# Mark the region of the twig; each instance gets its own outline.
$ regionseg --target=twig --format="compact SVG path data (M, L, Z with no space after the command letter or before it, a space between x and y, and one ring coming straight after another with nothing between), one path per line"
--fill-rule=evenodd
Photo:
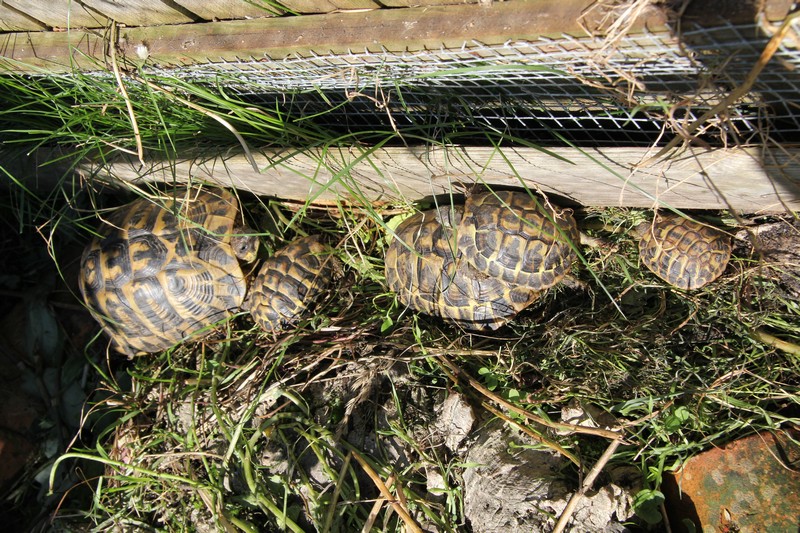
M488 411L502 420L515 426L520 430L536 441L556 451L568 459L581 469L582 466L581 461L575 455L568 451L558 444L545 438L506 415L487 402L480 404Z
M597 477L607 463L611 458L620 444L622 440L613 440L609 445L592 469L587 475L578 491L572 495L554 528L552 533L559 533L563 532L575 509L587 490L589 490Z
M666 533L672 533L671 524L670 526L669 516L666 509L664 502L659 505L663 520L664 526Z
M124 85L116 59L116 52L118 29L116 21L111 21L111 36L109 46L109 55L113 72L119 88L126 105L131 123L137 148L137 155L140 162L144 167L144 159L143 146L137 120L133 108L130 98Z
M534 414L511 403L489 390L476 380L470 376L464 371L449 361L442 354L436 354L437 359L453 373L452 381L457 381L455 377L462 377L472 387L486 397L498 403L508 410L516 413L528 419L545 426L559 430L593 435L618 440L622 438L621 432L600 428L595 428L551 421Z
M738 86L716 105L690 124L685 130L685 135L689 136L711 118L721 113L749 92L762 71L773 56L791 28L792 24L796 18L800 17L800 10L788 15L779 28L766 45L759 58L741 85ZM648 166L663 157L680 143L685 138L681 136L676 136L666 145L653 156L638 165L640 167Z
M400 516L404 523L407 531L415 533L422 533L422 530L398 500L393 496L381 478L359 453L354 450L350 451L353 456L372 480L375 485L379 490L384 498L389 502L393 509Z
M378 515L386 500L385 498L378 498L374 502L366 521L361 529L362 533L368 533L371 531L374 524L377 519Z
M755 339L761 342L791 355L800 356L800 345L783 340L761 329L756 329L752 335Z

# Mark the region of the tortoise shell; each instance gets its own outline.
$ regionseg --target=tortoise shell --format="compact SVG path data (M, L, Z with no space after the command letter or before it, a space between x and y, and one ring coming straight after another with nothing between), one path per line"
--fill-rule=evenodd
M639 254L642 263L657 276L672 285L685 290L697 289L717 279L725 270L731 254L732 246L730 237L722 231L673 214L657 215L653 223L646 222L638 226L636 231L640 237L639 246Z
M267 332L277 332L296 321L320 293L328 287L336 270L341 266L329 247L321 243L315 235L296 240L281 249L263 263L252 285L247 305L255 321Z
M546 289L556 284L567 274L576 258L574 247L579 241L579 233L570 209L559 210L523 192L497 191L471 195L466 200L463 217L459 229L459 248L473 267L491 277L539 291Z
M170 193L171 198L160 205L145 197L119 208L109 215L82 255L79 287L88 308L109 335L118 350L129 355L161 351L189 337L201 335L205 329L241 307L246 291L246 283L237 256L248 262L255 259L258 243L255 237L233 237L239 203L232 194L224 190L184 189Z
M396 293L401 303L415 310L440 317L468 329L497 329L534 301L539 293L528 288L506 283L478 271L467 262L457 249L454 228L458 227L463 212L460 207L443 207L416 213L401 223L394 232L396 236L388 246L385 256L385 272L388 287Z

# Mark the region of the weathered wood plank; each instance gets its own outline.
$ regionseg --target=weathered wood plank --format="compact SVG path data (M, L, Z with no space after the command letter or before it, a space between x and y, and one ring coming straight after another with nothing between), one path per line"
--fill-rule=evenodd
M197 21L185 13L180 17L168 4L173 4L196 16L203 21L231 20L272 16L286 12L305 14L317 14L343 10L378 9L388 7L413 7L475 3L479 0L387 0L379 2L375 0L285 0L280 3L286 10L273 6L266 0L175 0L166 3L157 11L152 7L162 2L155 0L122 3L109 0L86 0L86 4L93 4L105 13L114 15L118 21L134 26L151 25L160 25L185 22L189 19ZM78 2L70 0L0 0L0 30L10 31L43 30L47 28L101 28L107 25L108 18ZM14 10L3 9L4 3ZM148 8L140 12L143 4Z
M49 0L45 2L26 0L4 0L4 3L18 10L50 27L57 28L93 28L106 26L108 19L78 3L71 0Z
M0 0L0 31L10 31L14 32L30 30L38 31L45 29L45 25L21 13L13 7L7 4L7 2Z
M476 40L485 44L500 44L514 39L533 40L543 36L561 36L565 33L579 34L583 31L574 18L592 1L580 0L566 0L558 5L546 0L512 0L488 8L478 5L429 6L418 8L332 13L324 15L275 19L263 24L240 22L233 31L221 26L198 28L199 32L189 40L184 38L179 27L166 28L155 36L142 29L132 29L126 34L130 43L140 41L152 43L153 60L164 65L239 57L269 57L279 59L296 55L307 56L317 53L347 53L351 51L416 51L446 47L461 47L464 43ZM653 11L647 21L649 27L665 27L663 13Z
M458 47L474 39L484 43L502 43L512 39L535 38L554 28L553 18L561 13L558 4L536 0L515 0L493 5L490 9L475 5L379 10L253 20L186 26L168 26L161 28L130 28L123 33L129 44L148 43L152 60L157 64L166 65L246 57L264 57L282 58L296 54L306 55L310 52L325 53L345 53L352 50L419 50L444 46ZM557 25L559 30L581 31L576 23L563 20ZM585 1L569 0L572 8L585 5Z
M116 0L86 0L85 3L102 7L105 13L113 14L117 20L133 26L183 23L188 18L196 22L267 16L267 12L281 10L261 9L269 4L268 0L140 0L124 2ZM96 16L81 4L67 0L0 0L0 30L18 31L43 29L36 21L50 27L67 28L66 5L70 6L72 13L69 27L99 28L105 26L105 16ZM491 4L492 0L393 0L285 0L281 3L290 12L306 14L315 13L328 13L338 10L352 10L403 7L418 7L482 3ZM694 23L732 24L751 23L756 19L756 9L748 3L734 2L721 3L707 0L696 0L683 12L684 20ZM793 0L765 0L758 5L768 21L781 21L791 8ZM586 27L594 27L595 18L603 16L603 8L576 13L572 18L574 22L580 15L586 15ZM20 12L31 15L34 20L20 19ZM13 6L16 11L2 10L2 4ZM584 8L588 7L593 2L586 2ZM175 11L182 12L182 16L177 16Z
M352 50L395 51L437 49L443 46L456 47L475 40L488 44L501 44L513 39L533 40L543 36L559 37L566 33L579 34L583 31L575 20L592 0L562 0L558 3L547 0L510 0L485 7L476 4L345 12L295 17L278 17L200 24L131 28L121 31L123 48L127 56L136 58L136 46L147 43L151 63L163 66L254 57L269 57L279 59L295 55L308 56L314 53L346 53ZM69 49L83 37L79 32L59 33L27 34L23 40L16 34L0 35L0 43L12 69L45 67L54 72L69 70ZM663 11L652 9L630 31L644 28L663 28L666 20ZM81 61L77 67L91 65L91 61ZM14 46L22 42L28 43L25 47Z
M109 18L131 26L140 26L189 23L197 20L159 0L126 0L122 2L111 0L82 0L83 3Z
M372 0L289 0L280 3L288 8L291 12L303 14L314 14L329 13L338 10L371 9L378 9L382 7L382 4ZM438 0L426 0L426 4L431 5L440 5L443 3Z
M71 72L72 67L88 70L98 70L98 65L104 65L105 44L102 30L76 30L67 32L20 32L0 34L0 69L21 72L41 72L43 68L49 73Z
M127 180L184 181L189 178L212 181L222 185L292 200L332 203L338 199L355 202L365 199L380 205L394 204L440 194L478 182L507 186L527 186L563 196L585 206L624 206L649 208L659 204L684 209L730 209L740 212L781 212L800 208L800 150L789 151L774 163L764 164L760 159L761 149L690 150L672 160L636 170L635 166L652 155L652 151L636 148L573 149L569 148L550 149L558 158L534 149L504 149L502 153L491 147L406 148L396 147L370 151L352 147L348 149L312 152L288 157L289 152L263 151L256 156L260 172L256 172L242 154L217 157L204 157L175 162L152 162L145 168L132 161L119 161L103 169L83 164L80 171Z
M419 7L427 3L422 0L381 0L380 4L383 7L393 8L400 7ZM476 0L468 1L452 0L440 0L435 3L438 5L453 5L469 3L481 3ZM491 0L487 0L485 3L491 3Z
M175 0L175 3L179 5L207 21L265 17L274 15L277 10L264 1L255 0Z

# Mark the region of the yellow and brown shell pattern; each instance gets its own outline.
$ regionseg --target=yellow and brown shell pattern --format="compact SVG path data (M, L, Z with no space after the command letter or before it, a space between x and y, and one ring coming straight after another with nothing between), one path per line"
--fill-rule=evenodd
M697 289L717 279L725 270L731 255L732 247L730 236L718 229L670 213L657 216L653 222L642 223L635 229L640 238L639 245L640 260L650 270L660 278L674 286L686 290Z
M315 235L293 241L278 251L263 263L251 287L247 307L255 321L266 331L275 333L296 322L322 292L326 290L333 278L336 271L341 268L341 263L332 253L331 248L321 243Z
M459 247L470 264L490 277L536 290L545 290L562 280L577 257L574 248L580 240L576 223L570 210L557 208L546 203L541 199L522 192L510 191L491 191L469 196L465 202L463 218L459 227Z
M520 311L530 305L539 295L538 291L529 287L509 283L479 271L467 262L459 250L456 230L462 221L463 207L441 207L417 213L402 222L395 231L395 237L389 245L385 257L385 271L388 288L396 293L401 303L415 310L441 317L466 329L496 329L505 324Z
M82 256L79 286L87 306L120 351L129 354L158 352L195 335L239 308L245 298L246 284L237 256L246 261L254 261L258 244L257 238L234 237L238 203L231 193L218 189L185 189L171 192L172 198L160 204L144 197L117 209L106 218L96 237L89 243Z

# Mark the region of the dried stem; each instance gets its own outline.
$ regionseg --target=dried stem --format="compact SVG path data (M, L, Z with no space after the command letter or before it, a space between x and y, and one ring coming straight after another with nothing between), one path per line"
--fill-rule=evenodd
M528 419L545 426L562 431L594 435L616 440L621 439L622 435L618 431L599 428L595 428L551 421L540 416L534 414L511 403L491 391L454 364L446 359L443 355L437 355L437 359L446 367L451 371L453 381L457 381L457 378L463 378L473 388L481 394L504 407L506 409L523 416Z
M613 440L609 445L592 469L587 475L578 491L572 495L554 528L552 533L559 533L563 532L575 509L585 493L589 490L599 474L611 458L620 444L622 440Z

